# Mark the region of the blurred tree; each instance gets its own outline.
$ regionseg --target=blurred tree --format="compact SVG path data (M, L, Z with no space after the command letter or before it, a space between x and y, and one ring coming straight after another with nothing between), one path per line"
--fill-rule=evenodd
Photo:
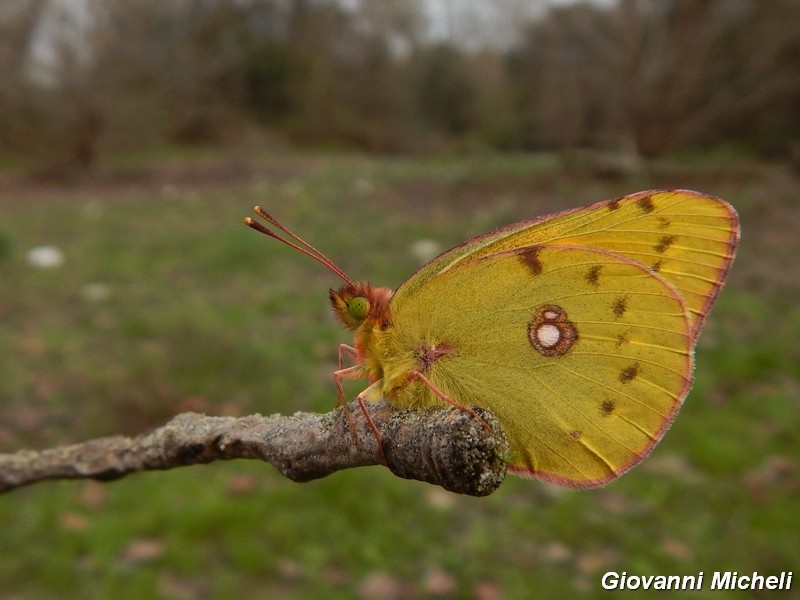
M442 43L422 49L413 57L417 76L414 82L419 108L424 120L435 128L452 135L464 135L475 123L476 84L473 80L463 53L452 44Z
M376 150L395 150L406 146L407 127L413 109L404 58L417 43L418 16L416 3L399 0L355 3L349 11L339 3L301 0L293 3L289 40L289 47L293 100L295 110L293 132L302 139L317 141L327 139L364 146Z
M787 125L797 125L797 107L800 103L800 80L795 76L800 65L800 4L793 0L761 2L754 0L623 0L611 8L586 3L552 9L545 18L533 24L511 65L522 100L523 119L532 122L537 144L560 147L595 146L622 148L632 146L644 156L655 156L679 147L724 143L736 137L752 142L761 135L773 140L783 132L783 145L791 141Z
M681 148L738 144L763 153L783 154L796 145L800 126L800 3L795 0L620 0L614 4L588 3L559 4L532 16L544 4L509 0L467 4L464 15L445 14L449 36L432 37L425 4L415 0L83 0L81 13L58 0L20 0L0 5L0 152L40 157L50 163L87 169L108 151L170 144L210 144L239 140L243 132L267 129L287 134L302 143L335 143L381 151L413 151L463 139L502 148L602 148L654 157ZM50 49L46 60L33 60L43 37Z
M273 3L262 0L245 4L231 0L194 0L190 2L164 2L160 0L94 0L95 30L92 39L92 93L102 99L109 124L109 143L127 145L135 142L129 136L135 135L139 143L174 141L191 143L219 141L232 131L246 99L244 66L246 50L243 38L252 24L272 16Z
M776 121L796 119L797 111L786 112L789 103L800 107L800 79L795 75L800 64L800 4L791 0L725 2L721 0L686 0L660 3L626 0L621 7L622 22L632 25L626 40L632 61L625 87L630 127L643 154L656 155L674 147L721 143L736 137L743 139L775 134L769 131Z
M35 146L36 133L40 126L39 119L40 113L36 106L40 100L37 90L29 75L31 64L31 49L46 6L46 0L21 0L17 2L0 4L0 150L16 149L26 152L31 152Z

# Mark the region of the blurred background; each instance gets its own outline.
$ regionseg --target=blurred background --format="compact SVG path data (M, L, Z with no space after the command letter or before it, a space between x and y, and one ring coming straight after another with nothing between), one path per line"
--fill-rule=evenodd
M641 466L603 490L575 491L510 477L493 497L475 500L395 478L380 468L359 469L300 486L283 479L266 465L243 461L138 475L114 483L46 482L0 497L0 596L11 598L359 598L364 599L605 597L599 581L606 571L689 576L719 570L771 574L796 570L800 533L800 314L796 263L800 258L800 4L795 0L627 0L598 2L477 0L14 0L0 4L0 451L47 447L104 435L144 433L184 410L223 415L331 410L337 399L331 378L338 344L351 341L329 314L326 290L341 283L318 264L241 226L241 218L261 203L358 279L395 287L433 255L477 234L522 219L654 187L688 187L728 199L741 214L743 237L736 264L698 344L695 387L667 437ZM686 597L717 597L708 588ZM725 597L755 597L746 590Z

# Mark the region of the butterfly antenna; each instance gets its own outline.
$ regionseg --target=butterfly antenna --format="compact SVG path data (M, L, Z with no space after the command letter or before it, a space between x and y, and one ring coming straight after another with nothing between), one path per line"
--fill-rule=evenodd
M244 218L244 224L251 228L277 240L308 256L326 267L343 279L349 286L355 286L354 282L334 263L323 253L294 233L274 217L259 206L254 206L255 213L274 227L287 235L291 240L284 237L248 216Z

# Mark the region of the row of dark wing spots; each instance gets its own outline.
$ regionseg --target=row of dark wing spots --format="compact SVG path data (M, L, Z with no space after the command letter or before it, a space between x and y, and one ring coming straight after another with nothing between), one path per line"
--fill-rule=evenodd
M599 406L599 411L602 417L609 417L614 414L616 407L616 403L612 400L606 399L601 402ZM574 440L578 441L582 438L583 432L580 430L573 430L569 432L569 436Z
M599 403L599 412L602 417L609 417L613 415L616 409L616 404L614 400L606 399ZM579 442L582 437L583 432L580 430L571 430L568 435L574 440Z
M661 237L657 244L654 247L655 253L662 254L666 252L677 240L676 236L666 235ZM641 211L645 214L650 214L655 211L655 206L652 196L648 195L640 198L636 200L636 204ZM615 211L621 207L621 201L625 198L617 198L608 201L606 205L609 211ZM668 229L671 225L670 219L660 215L657 219L659 229ZM652 267L652 271L659 271L662 265L662 261L658 260Z
M663 254L677 241L677 237L673 235L665 235L660 238L658 242L653 248L656 253ZM656 273L660 271L663 265L663 259L657 259L651 266L651 270ZM666 225L667 228L670 225Z
M540 247L531 247L520 252L518 256L534 277L540 275L543 270L543 264L539 257ZM627 384L634 380L639 375L639 365L636 363L621 370L619 376L620 383ZM585 281L590 285L598 287L602 265L591 265L586 272ZM611 306L611 311L617 319L622 318L627 310L627 298L623 296L616 299ZM614 413L616 406L613 400L603 400L600 405L600 414L606 418ZM663 236L655 248L657 252L664 253L675 240L675 236ZM649 196L636 202L644 212L648 213L655 209ZM616 345L619 347L628 342L626 334L622 334L617 337ZM568 434L575 440L580 440L583 433L579 430L573 430ZM619 206L619 200L613 200L608 203L609 210L616 210ZM668 220L660 219L661 226L666 229L670 224ZM565 332L560 329L560 333L563 337ZM564 354L567 352L558 352L555 354ZM570 347L575 340L570 340Z
M640 198L635 201L640 210L646 214L650 214L656 209L652 199L652 196L648 195ZM620 208L621 202L625 197L613 199L608 201L606 205L609 211L615 211Z
M651 195L647 195L636 200L636 204L641 211L645 214L650 214L656 209ZM653 249L659 254L664 254L676 240L676 236L668 236L664 235L659 241ZM609 211L615 211L621 207L621 201L625 198L617 198L608 201L606 205ZM661 229L667 229L671 226L671 222L667 217L658 216L658 227ZM654 272L658 272L662 265L662 261L658 260L650 267ZM595 283L596 279L594 281L587 279L590 283Z
M611 416L614 412L616 408L615 401L606 399L602 401L599 406L599 411L602 417L607 417ZM579 440L582 435L582 431L573 431L569 433L574 440Z
M623 296L616 299L611 306L611 311L617 319L621 318L627 310L627 298ZM596 287L599 285L599 281L602 265L591 265L588 270L585 277L587 283ZM638 363L621 370L619 377L620 381L624 383L628 383L637 377L639 368ZM608 417L614 414L616 407L615 401L606 399L599 403L599 411L602 417ZM627 334L624 333L617 336L616 343L617 348L628 342ZM582 431L576 430L572 430L569 434L574 440L579 441L582 436ZM609 210L615 210L618 208L618 202L613 201L609 203ZM668 246L669 242L664 245Z
M638 377L640 369L639 363L634 363L620 371L618 378L621 383L628 384ZM612 303L611 310L616 319L621 319L627 311L627 297L621 296ZM598 286L602 265L591 265L588 270L585 277L587 283L594 286ZM599 406L600 414L604 417L610 417L616 411L616 404L613 400L607 399L601 402ZM635 202L643 213L648 214L652 213L655 209L651 196L645 196ZM663 236L655 247L656 253L663 254L676 240L675 236ZM608 211L615 211L620 208L622 197L608 201L607 205ZM617 349L629 341L626 334L617 335L616 345ZM659 228L668 229L671 225L670 219L659 217ZM573 430L569 434L574 440L580 440L582 432L578 430ZM662 264L659 260L652 268L657 271ZM535 263L541 266L537 259Z
M651 195L647 195L637 199L635 202L638 207L643 213L648 214L654 212L656 208ZM607 201L606 205L609 211L617 211L621 206L621 202L627 197L620 197ZM660 226L664 228L668 227L670 223L669 220L663 217L659 217Z

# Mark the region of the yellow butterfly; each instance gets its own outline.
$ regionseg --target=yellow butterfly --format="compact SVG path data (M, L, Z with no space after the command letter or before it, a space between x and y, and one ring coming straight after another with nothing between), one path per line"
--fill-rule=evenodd
M464 242L430 261L395 291L354 281L325 256L257 206L255 212L297 244L247 217L246 224L299 250L325 265L346 282L339 290L330 290L330 301L340 322L355 332L355 347L342 346L340 366L346 353L355 363L333 374L341 395L341 379L367 378L373 383L357 397L361 403L383 397L397 407L425 407L443 403L490 408L502 425L512 450L507 458L510 472L575 487L593 487L618 477L646 457L671 424L692 383L693 351L700 329L728 274L740 235L737 212L725 201L690 190L643 192L507 226Z

